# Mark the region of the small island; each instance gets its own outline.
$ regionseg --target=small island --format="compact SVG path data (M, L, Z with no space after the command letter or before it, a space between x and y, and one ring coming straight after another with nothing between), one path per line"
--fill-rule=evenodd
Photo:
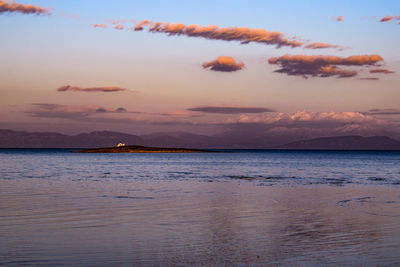
M197 149L175 148L154 147L150 147L134 145L124 145L120 146L103 148L97 148L74 151L76 153L204 153L217 152L219 151L207 150Z

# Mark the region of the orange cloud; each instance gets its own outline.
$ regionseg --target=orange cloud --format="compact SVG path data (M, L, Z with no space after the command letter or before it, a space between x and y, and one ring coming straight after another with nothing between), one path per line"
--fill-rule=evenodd
M240 62L235 62L235 60L231 57L219 56L217 59L209 62L206 62L202 64L203 68L211 68L209 69L215 71L228 72L232 72L240 70L244 68L244 63Z
M9 13L17 12L25 14L34 14L38 15L45 14L50 14L50 12L51 8L43 8L38 6L21 4L14 1L0 1L0 13L10 12Z
M314 43L309 44L303 47L306 49L321 49L332 48L340 50L344 50L346 48L338 45L335 45L326 43L316 42Z
M388 15L386 16L381 18L380 21L381 22L385 22L393 20L400 20L400 16L392 16Z
M255 29L244 27L219 27L215 25L206 26L194 25L187 25L179 23L153 22L149 20L144 20L137 23L131 30L140 31L147 27L149 32L156 33L165 33L171 36L176 35L182 35L192 37L199 37L214 40L235 41L239 41L243 44L247 44L252 42L272 45L276 45L278 47L288 46L293 48L301 46L303 43L298 41L287 39L281 32L271 32L264 29Z
M375 65L384 59L378 55L359 55L346 57L311 55L313 56L305 55L285 55L280 57L272 57L267 61L271 64L276 64L281 66L281 69L276 70L275 72L284 73L288 75L297 75L306 78L309 76L318 77L324 77L337 76L341 78L357 76L357 71L339 68L338 65L347 66L352 66Z
M126 89L114 86L103 87L99 87L83 88L75 86L66 85L58 88L57 91L63 92L67 91L84 92L112 92L125 91Z
M379 73L386 74L390 74L394 73L394 72L387 69L373 69L368 72L373 73Z
M334 66L323 66L319 68L320 76L321 77L323 77L338 76L342 78L348 77L352 77L357 75L357 71L351 70L347 70Z
M138 24L137 22L135 26L131 28L134 31L140 31L144 29L144 27L145 27L149 26L152 22L149 20L141 20L143 21L139 21Z
M335 17L332 19L337 21L340 22L344 21L344 17L343 15L336 17Z
M123 30L124 29L124 25L120 24L118 24L113 27L113 28L117 30Z
M105 24L94 24L93 27L96 28L107 28L107 25Z

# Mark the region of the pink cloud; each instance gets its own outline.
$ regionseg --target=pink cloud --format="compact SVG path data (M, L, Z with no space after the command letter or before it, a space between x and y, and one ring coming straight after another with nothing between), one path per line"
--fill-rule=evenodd
M229 119L228 123L232 124L232 129L256 129L260 130L265 134L293 134L318 136L335 135L374 133L381 133L383 129L395 129L399 126L387 120L379 119L367 114L359 112L337 112L333 111L323 112L317 112L300 111L293 113L266 113L254 115L243 114L236 118Z
M113 27L113 28L117 30L123 30L124 29L124 25L120 24L116 25Z
M334 16L333 20L340 22L344 21L344 16L342 15L339 16L335 17Z
M338 112L334 111L320 112L299 111L292 113L286 113L282 112L276 113L248 114L242 114L237 117L229 118L224 126L230 129L230 135L236 138L234 143L242 142L244 136L250 136L259 137L258 142L265 140L271 140L275 137L281 140L286 138L286 142L291 139L303 139L327 136L350 135L372 136L373 135L386 135L391 136L400 134L400 125L394 121L377 118L366 113L352 111L346 112Z
M328 121L333 122L350 123L359 122L357 123L376 121L372 116L366 115L360 112L337 112L333 111L325 112L309 112L304 110L302 111L298 111L294 113L286 113L282 112L274 113L265 113L258 115L242 115L237 118L236 122L247 123L256 123L254 122L271 123L284 122L287 124L298 122L326 122Z

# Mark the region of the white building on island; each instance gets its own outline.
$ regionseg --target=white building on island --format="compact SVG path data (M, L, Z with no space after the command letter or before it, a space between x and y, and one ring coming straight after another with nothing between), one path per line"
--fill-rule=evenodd
M117 145L117 147L121 147L125 146L125 144L121 142L120 141Z

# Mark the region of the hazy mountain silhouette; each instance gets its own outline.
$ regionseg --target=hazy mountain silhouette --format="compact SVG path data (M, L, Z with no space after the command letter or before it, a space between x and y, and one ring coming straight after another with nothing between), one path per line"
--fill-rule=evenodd
M116 132L104 131L97 131L75 135L68 135L51 132L30 132L7 130L0 130L0 147L7 148L86 148L107 147L116 145L120 141L128 145L135 145L165 147L200 148L236 148L241 149L252 148L256 148L260 149L283 144L297 139L282 137L268 137L264 135L254 133L253 135L249 137L242 133L232 131L212 136L201 135L183 132L161 133L155 133L140 136Z
M7 130L0 130L0 147L5 148L89 148L110 147L122 142L128 145L134 145L164 147L199 148L220 148L243 149L309 149L352 150L400 150L400 142L385 136L364 137L358 136L343 136L309 139L303 136L285 135L277 135L271 136L256 132L251 133L236 131L229 131L212 136L201 135L183 132L163 133L156 133L139 136L125 133L106 131L96 131L74 135L68 135L52 132L31 132ZM305 140L297 141L304 138Z
M7 148L84 148L113 146L122 141L128 144L139 144L143 142L139 136L121 133L106 131L96 131L89 133L84 133L72 136L51 132L29 132L6 130L0 130L0 147Z
M288 149L311 150L400 150L400 142L386 136L374 136L370 137L354 136L337 136L331 137L318 138L293 142L280 146L275 148L282 149Z

